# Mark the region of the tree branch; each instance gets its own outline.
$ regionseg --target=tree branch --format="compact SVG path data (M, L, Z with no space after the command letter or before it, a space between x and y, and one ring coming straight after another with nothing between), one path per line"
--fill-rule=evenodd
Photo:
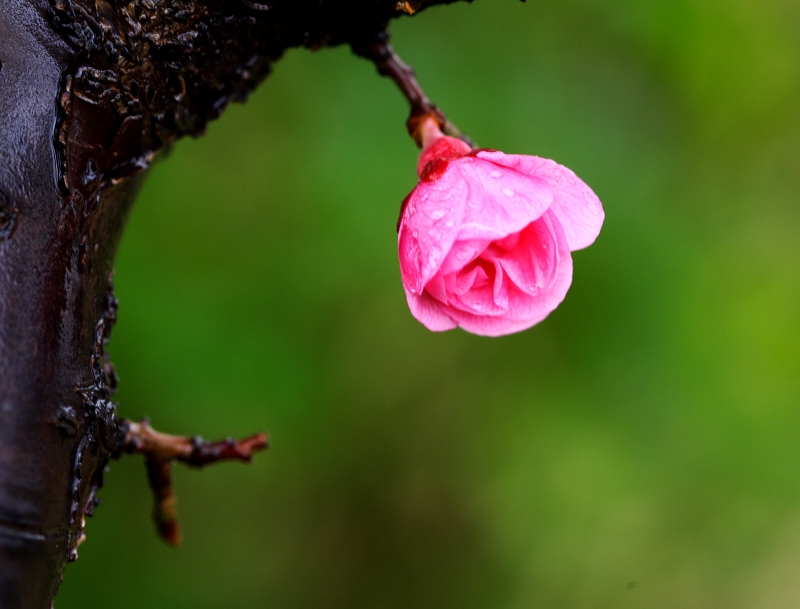
M250 462L255 452L266 449L270 443L266 434L259 433L238 441L228 438L222 441L212 442L206 441L199 437L177 436L155 431L146 419L139 422L124 421L127 429L121 451L127 453L145 454L149 483L155 498L154 519L159 535L169 544L176 546L180 544L181 537L175 504L176 500L172 487L171 469L174 461L178 461L194 467L201 467L222 461L231 460Z
M289 47L315 48L353 42L362 46L385 41L389 19L451 0L279 0L259 2L236 0L139 0L130 3L105 0L0 0L0 609L45 609L50 607L68 560L74 560L110 458L128 450L135 428L148 458L160 505L160 522L171 523L168 467L172 459L200 462L213 456L240 458L259 447L260 437L240 444L193 444L187 439L172 439L118 418L113 397L117 379L105 349L118 311L111 280L114 257L127 215L150 165L165 148L184 135L196 136L232 101L242 101Z

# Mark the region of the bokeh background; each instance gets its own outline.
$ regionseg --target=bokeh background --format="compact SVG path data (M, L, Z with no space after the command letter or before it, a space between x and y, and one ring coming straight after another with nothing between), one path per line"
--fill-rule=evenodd
M118 397L125 417L150 416L158 429L217 437L269 430L274 446L248 467L232 464L175 473L185 541L177 551L156 540L142 461L134 456L113 464L77 563L68 567L56 608L451 608L466 609L784 608L800 606L800 21L800 5L792 0L564 0L520 2L484 0L433 9L393 24L394 43L436 102L481 145L550 157L572 168L599 194L607 212L606 224L595 246L575 254L575 278L565 303L531 331L499 339L427 331L409 315L399 277L394 226L402 198L414 186L416 149L404 130L407 107L393 85L346 48L290 51L246 105L231 107L201 140L179 142L170 158L155 167L131 217L116 267L121 316L110 348L123 382Z

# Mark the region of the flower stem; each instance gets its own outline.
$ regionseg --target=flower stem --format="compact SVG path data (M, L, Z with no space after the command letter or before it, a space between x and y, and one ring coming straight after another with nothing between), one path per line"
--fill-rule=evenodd
M435 120L445 134L461 139L473 148L476 147L471 139L461 132L436 105L432 103L416 79L415 72L413 68L402 61L387 40L382 39L365 44L351 44L355 53L372 61L381 75L389 77L394 81L409 103L411 111L407 124L408 132L422 148L422 135L419 128L426 120L431 118Z

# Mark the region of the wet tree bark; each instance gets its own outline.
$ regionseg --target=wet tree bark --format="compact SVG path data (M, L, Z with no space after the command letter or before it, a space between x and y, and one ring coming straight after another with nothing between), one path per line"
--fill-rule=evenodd
M127 213L150 164L178 137L201 134L207 121L217 117L230 101L242 101L288 47L317 47L346 43L363 46L383 38L390 18L453 0L260 0L0 0L0 609L37 609L50 607L68 561L75 559L107 462L124 450L129 424L118 418L111 398L117 380L104 348L116 318L117 303L113 295L112 264Z

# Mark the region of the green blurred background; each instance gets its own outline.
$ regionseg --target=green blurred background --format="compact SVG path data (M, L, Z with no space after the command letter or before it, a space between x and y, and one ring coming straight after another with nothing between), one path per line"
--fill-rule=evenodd
M575 254L575 278L565 303L530 332L498 339L426 331L407 311L396 258L395 223L401 200L414 184L416 149L404 130L407 107L395 87L345 48L290 51L246 105L231 107L203 139L178 143L171 157L154 168L130 220L118 259L116 284L122 307L110 349L123 382L118 396L123 416L149 416L158 429L217 437L269 430L274 446L248 467L232 464L175 473L185 543L174 551L154 537L143 464L137 456L113 464L77 564L69 566L55 606L90 608L571 608L784 608L800 606L800 4L789 0L565 0L520 2L485 0L433 9L393 24L395 46L450 117L483 146L553 158L575 170L602 199L608 217L596 245Z

